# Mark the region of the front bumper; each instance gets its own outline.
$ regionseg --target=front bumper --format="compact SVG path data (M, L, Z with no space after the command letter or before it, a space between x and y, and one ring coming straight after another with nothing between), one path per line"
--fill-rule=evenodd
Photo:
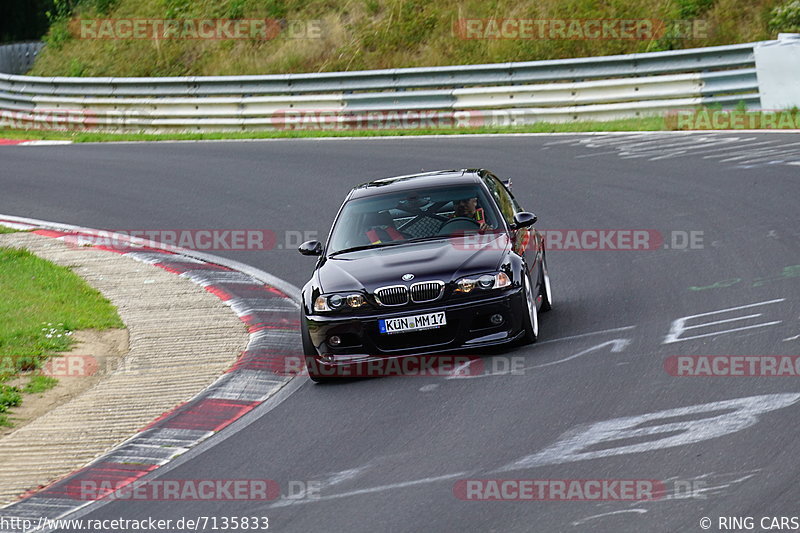
M394 357L465 350L508 343L518 338L523 330L523 318L518 311L524 308L522 288L517 287L505 290L495 296L463 301L435 302L439 305L421 306L406 306L401 309L388 310L367 316L306 316L310 338L317 351L316 361L324 366L350 364L379 357ZM378 320L445 311L447 325L440 328L387 335L379 333ZM504 319L500 325L493 325L488 318L494 314L501 314ZM342 344L337 347L331 346L327 339L334 335L342 338Z

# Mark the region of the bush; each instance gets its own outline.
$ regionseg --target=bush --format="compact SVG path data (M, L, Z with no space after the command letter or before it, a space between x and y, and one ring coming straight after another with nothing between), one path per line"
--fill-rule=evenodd
M770 30L777 32L797 33L800 32L800 0L792 0L783 5L775 7L771 12L771 18L769 24Z
M15 407L21 405L22 399L20 388L4 385L0 385L0 413L5 413L11 407Z

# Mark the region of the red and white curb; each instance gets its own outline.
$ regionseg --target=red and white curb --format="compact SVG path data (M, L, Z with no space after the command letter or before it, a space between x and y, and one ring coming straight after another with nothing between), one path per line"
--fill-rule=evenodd
M31 493L2 509L0 517L38 520L42 518L58 519L93 503L82 498L81 488L86 481L110 483L116 488L133 482L196 446L272 397L296 375L289 361L302 356L299 328L299 289L266 273L240 263L198 252L172 247L141 246L139 239L118 235L118 241L131 246L95 247L124 255L156 266L191 280L224 301L249 328L250 339L246 349L231 369L209 387L187 402L166 413L122 444L85 467L46 487ZM96 230L23 218L0 215L0 224L53 238L71 241L97 234ZM1 529L15 533L21 530Z

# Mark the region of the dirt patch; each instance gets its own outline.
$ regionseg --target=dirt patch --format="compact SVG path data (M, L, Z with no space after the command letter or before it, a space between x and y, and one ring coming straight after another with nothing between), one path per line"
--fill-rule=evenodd
M59 382L55 387L42 393L24 395L22 405L9 411L8 418L14 425L13 427L0 427L0 438L24 426L58 406L64 404L93 387L106 376L122 365L123 359L129 349L128 331L124 329L111 329L102 331L92 330L75 331L73 335L76 341L74 348L50 359L45 366L45 373L57 378ZM29 382L29 376L22 376L6 383L22 388Z

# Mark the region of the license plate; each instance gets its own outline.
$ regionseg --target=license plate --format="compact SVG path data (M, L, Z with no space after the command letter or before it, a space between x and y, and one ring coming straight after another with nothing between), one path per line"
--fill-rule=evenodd
M380 333L385 334L390 334L429 329L438 328L446 325L445 311L426 314L388 319L379 319L379 325Z

